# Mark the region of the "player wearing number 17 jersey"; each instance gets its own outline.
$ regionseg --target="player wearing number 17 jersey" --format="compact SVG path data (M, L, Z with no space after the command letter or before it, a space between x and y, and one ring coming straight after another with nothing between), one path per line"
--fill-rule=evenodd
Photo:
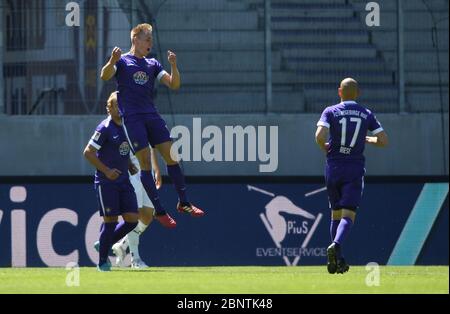
M372 112L356 102L359 92L358 83L353 79L347 78L342 81L338 92L341 99L341 103L325 108L317 124L316 139L317 144L327 153L327 159L325 173L325 177L330 207L332 211L330 231L332 244L327 248L327 256L328 260L327 267L329 273L345 273L349 268L344 259L342 252L342 246L354 222L357 209L360 203L364 187L365 159L363 155L366 143L372 144L379 147L387 146L388 141L386 133ZM372 132L372 136L367 136L368 131Z

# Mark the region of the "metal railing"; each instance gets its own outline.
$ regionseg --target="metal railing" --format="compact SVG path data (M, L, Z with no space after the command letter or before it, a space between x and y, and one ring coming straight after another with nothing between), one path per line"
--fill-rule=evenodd
M0 112L7 114L104 114L104 104L108 94L116 88L113 80L104 84L99 77L99 72L114 46L120 46L125 52L129 47L129 31L136 23L149 22L154 26L155 44L152 53L167 69L166 50L171 49L177 53L182 80L182 90L174 93L158 86L156 103L161 113L171 114L184 113L285 113L320 112L325 107L338 101L337 86L343 77L352 76L360 82L362 90L361 102L378 112L448 112L448 39L448 22L448 1L434 0L379 0L379 25L368 25L372 11L367 9L365 0L320 1L306 0L163 0L157 1L135 0L93 0L73 1L80 6L79 26L67 25L66 3L52 0L1 1L0 56ZM32 110L39 99L44 109ZM59 91L56 98L48 95L48 90Z

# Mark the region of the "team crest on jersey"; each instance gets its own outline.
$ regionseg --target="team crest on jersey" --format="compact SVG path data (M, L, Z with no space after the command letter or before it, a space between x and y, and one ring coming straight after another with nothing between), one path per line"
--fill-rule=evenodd
M119 151L122 156L128 155L130 150L130 146L129 146L128 142L124 141L124 143L123 141L119 148Z
M149 79L149 78L146 72L141 71L137 71L139 72L134 73L133 78L136 84L143 85L147 83Z

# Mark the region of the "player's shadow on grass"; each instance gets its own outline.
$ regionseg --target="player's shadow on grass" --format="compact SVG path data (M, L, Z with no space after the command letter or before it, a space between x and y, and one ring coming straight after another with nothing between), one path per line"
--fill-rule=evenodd
M200 271L198 270L192 270L172 269L134 269L128 268L122 269L124 268L120 268L118 269L113 269L113 271L128 272L132 272L136 273L143 272L168 272L172 273L175 272L192 273L205 272L205 270ZM212 270L209 272L217 272L213 270Z
M129 268L131 269L113 269L113 271L126 272L140 273L141 272L164 272L167 270L150 269L133 269Z

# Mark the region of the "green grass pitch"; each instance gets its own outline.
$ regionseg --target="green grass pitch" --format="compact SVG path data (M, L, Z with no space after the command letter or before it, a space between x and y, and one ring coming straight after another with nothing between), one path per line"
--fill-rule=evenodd
M332 275L328 274L325 267L299 266L295 267L152 267L146 270L137 270L113 268L113 272L101 273L92 267L79 268L79 286L67 286L66 279L73 283L77 273L63 268L0 268L0 293L122 293L203 294L257 294L326 293L444 293L449 294L449 266L380 266L379 286L368 286L365 281L369 273L364 266L353 266L348 273L341 275Z

